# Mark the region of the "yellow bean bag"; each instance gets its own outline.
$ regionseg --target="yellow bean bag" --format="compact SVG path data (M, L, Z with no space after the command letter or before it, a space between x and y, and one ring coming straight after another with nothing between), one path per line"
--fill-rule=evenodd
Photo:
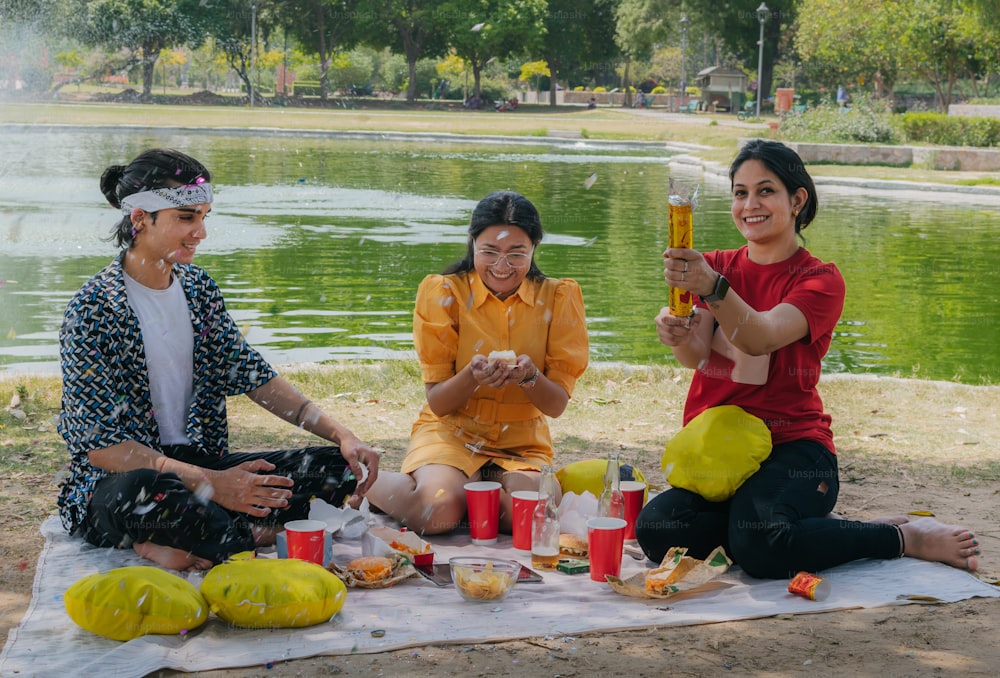
M201 592L214 613L229 623L246 628L285 628L309 626L328 621L343 608L346 597L346 586L337 576L317 564L295 559L259 559L235 560L214 567L205 576L201 585Z
M588 459L572 463L559 469L555 474L563 492L573 492L578 495L588 491L595 496L599 497L603 490L604 477L607 466L607 460L601 459ZM640 469L622 463L623 476L630 472L633 480L645 483L645 478ZM644 493L643 504L648 498L648 488Z
M69 587L64 595L65 608L71 619L84 629L110 639L126 641L148 634L176 634L197 628L208 619L208 605L199 590L191 583L177 575L149 566L132 566L86 576Z
M727 405L707 409L694 418L666 444L665 451L661 461L664 475L670 485L692 491L713 502L723 501L731 497L743 482L759 469L760 465L771 454L772 444L770 431L763 420L734 405Z

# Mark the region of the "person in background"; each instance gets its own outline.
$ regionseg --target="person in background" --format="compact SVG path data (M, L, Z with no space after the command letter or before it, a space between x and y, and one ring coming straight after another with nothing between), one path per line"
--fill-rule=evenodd
M817 390L822 364L844 304L845 283L836 265L815 258L799 243L800 233L816 218L818 203L814 184L797 152L778 142L756 139L746 143L730 166L732 219L747 243L738 249L705 253L679 247L664 252L664 277L668 285L692 292L701 299L692 318L674 317L665 307L656 318L658 336L682 365L694 371L682 418L685 424L711 406L736 405L766 422L774 445L770 456L728 501L712 502L689 490L673 487L649 501L637 520L636 536L648 558L659 563L670 547L688 547L690 556L704 558L719 545L752 577L786 578L801 570L815 572L861 558L888 559L909 556L974 571L978 567L979 542L969 530L927 518L911 521L904 516L866 522L841 520L833 512L840 486L830 418Z
M537 490L541 466L553 463L554 450L546 417L559 417L565 410L575 384L587 366L589 346L582 293L575 280L546 278L535 262L535 251L544 236L538 210L523 195L503 190L484 197L473 210L465 257L440 274L427 276L419 286L414 314L414 343L421 366L427 401L412 428L408 450L399 473L383 472L368 494L371 503L419 534L437 534L455 529L466 515L465 483L476 480L497 480L502 484L500 530L511 531L511 491ZM513 351L517 358L510 363L488 359L493 351Z
M837 104L841 110L845 110L847 106L848 100L848 96L846 91L844 87L840 85L837 92Z
M209 172L199 161L172 149L150 149L126 165L108 166L99 181L106 200L123 214L111 233L120 255L82 286L67 305L59 336L62 377L62 402L59 426L72 460L58 500L63 527L98 547L128 548L163 567L177 570L206 569L236 553L272 543L283 522L307 517L313 496L339 506L351 494L363 495L378 476L379 454L286 382L244 339L226 308L220 289L207 272L193 264L196 249L207 235L205 222L214 201ZM321 446L267 452L229 453L226 397L244 393L268 412L329 442Z

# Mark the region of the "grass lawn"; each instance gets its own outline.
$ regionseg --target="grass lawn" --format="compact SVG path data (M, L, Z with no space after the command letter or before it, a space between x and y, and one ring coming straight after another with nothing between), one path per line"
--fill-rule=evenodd
M735 153L739 138L769 135L767 123L742 123L730 114L674 114L663 111L604 108L593 110L571 106L521 105L516 112L468 111L455 102L420 102L410 105L398 100L348 99L342 103L350 108L336 108L215 105L117 104L75 99L50 102L9 102L0 104L0 124L216 128L269 129L352 131L392 131L414 133L503 136L547 136L553 132L578 133L582 138L689 144L700 146L690 152L705 161L728 163ZM956 172L882 166L823 165L809 166L813 176L850 177L863 179L926 182L960 185L1000 185L1000 174L993 172Z

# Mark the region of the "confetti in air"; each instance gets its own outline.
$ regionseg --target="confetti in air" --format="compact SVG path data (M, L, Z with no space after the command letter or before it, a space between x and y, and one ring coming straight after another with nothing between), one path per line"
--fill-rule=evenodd
M485 25L485 23L478 23L471 28L471 31L475 32L479 32Z
M584 184L585 189L589 190L594 184L597 181L598 175L595 171L585 179Z

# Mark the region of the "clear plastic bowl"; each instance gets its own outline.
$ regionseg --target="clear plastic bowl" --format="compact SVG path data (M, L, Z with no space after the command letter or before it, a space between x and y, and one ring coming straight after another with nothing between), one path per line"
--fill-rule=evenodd
M449 560L452 579L459 593L464 599L474 602L495 602L503 599L514 587L521 567L519 563L503 559L484 557L454 557Z

